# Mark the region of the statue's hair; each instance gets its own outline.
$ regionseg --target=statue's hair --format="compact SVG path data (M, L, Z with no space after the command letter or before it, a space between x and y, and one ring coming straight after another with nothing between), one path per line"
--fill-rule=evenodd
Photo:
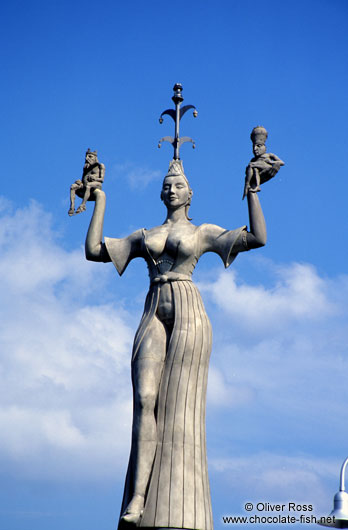
M188 182L189 181L187 181L189 189L190 195L187 202L185 206L185 215L187 220L191 221L193 219L188 216L189 209L191 204L192 196L193 193L191 188Z

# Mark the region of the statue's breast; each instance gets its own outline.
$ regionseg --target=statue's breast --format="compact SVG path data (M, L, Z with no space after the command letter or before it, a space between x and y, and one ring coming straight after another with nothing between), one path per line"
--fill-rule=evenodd
M149 231L145 231L145 243L148 253L155 263L159 262L163 257L172 261L172 270L188 269L182 272L192 272L197 260L196 256L197 254L197 233L196 229L193 225L188 228L177 228L174 230L166 230L161 227L158 229L153 229Z
M165 249L168 236L167 232L163 230L153 229L149 231L144 231L144 239L145 245L149 254L155 262L163 253Z

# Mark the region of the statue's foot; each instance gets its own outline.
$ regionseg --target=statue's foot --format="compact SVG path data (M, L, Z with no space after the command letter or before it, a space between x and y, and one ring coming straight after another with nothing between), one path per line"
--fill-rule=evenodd
M84 205L80 205L77 209L75 213L77 214L82 212L86 210L86 206Z
M249 190L250 191L254 193L257 192L261 191L261 187L259 186L257 186L253 188L250 187Z
M122 516L121 515L121 520L127 523L137 525L143 513L144 503L144 496L137 494L133 496L133 497Z
M73 216L75 212L74 209L75 208L70 208L68 212L69 217L70 216Z

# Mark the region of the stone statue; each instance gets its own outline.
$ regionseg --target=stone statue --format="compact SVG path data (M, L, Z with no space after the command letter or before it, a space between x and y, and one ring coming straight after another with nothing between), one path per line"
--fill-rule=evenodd
M260 192L260 184L269 180L275 176L284 162L274 154L270 153L266 153L266 148L265 144L268 134L265 128L261 126L257 126L252 130L250 138L251 138L253 145L253 150L254 156L251 160L246 169L245 185L244 189L243 198L244 199L248 192ZM255 187L251 187L252 178L254 179Z
M192 273L200 257L207 252L217 252L226 268L233 262L238 253L263 246L266 242L266 226L257 194L250 190L246 192L249 212L250 230L245 226L232 230L227 230L213 224L194 225L188 215L193 193L179 158L173 158L163 181L161 195L166 211L164 223L151 229L139 229L127 237L119 239L103 237L103 226L106 198L103 190L96 187L90 196L96 203L87 235L85 248L87 260L99 262L112 262L121 276L132 258L142 257L147 264L150 282L143 315L134 339L131 366L133 390L133 412L132 443L118 530L137 527L212 530L213 524L207 466L205 426L206 391L212 337L211 326L198 290L192 280ZM174 147L180 145L178 134L178 101L173 98L177 105L175 138L167 137Z
M105 170L104 164L98 162L97 155L97 151L93 152L88 148L85 158L85 163L83 170L82 180L80 179L73 183L70 189L70 208L68 212L69 216L80 213L86 210L86 201L91 200L91 192L97 189L102 189L102 184L104 180ZM82 203L75 212L75 195L83 199Z

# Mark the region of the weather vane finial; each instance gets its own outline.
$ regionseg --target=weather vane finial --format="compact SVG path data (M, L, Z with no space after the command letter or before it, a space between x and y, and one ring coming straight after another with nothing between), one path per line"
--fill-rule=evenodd
M182 90L184 89L180 83L176 83L173 89L174 90L174 94L172 98L175 104L175 109L168 109L163 112L162 113L159 119L159 123L163 123L163 115L167 115L171 116L174 121L175 125L175 134L174 138L169 136L164 137L159 140L158 146L160 149L162 141L167 141L171 143L174 149L174 153L173 160L179 160L180 158L179 153L180 147L183 143L188 142L192 142L194 148L195 148L195 144L193 140L189 137L179 137L179 131L180 121L183 115L190 109L194 109L193 114L194 117L197 117L198 113L194 105L186 105L181 108L179 107L183 101Z

